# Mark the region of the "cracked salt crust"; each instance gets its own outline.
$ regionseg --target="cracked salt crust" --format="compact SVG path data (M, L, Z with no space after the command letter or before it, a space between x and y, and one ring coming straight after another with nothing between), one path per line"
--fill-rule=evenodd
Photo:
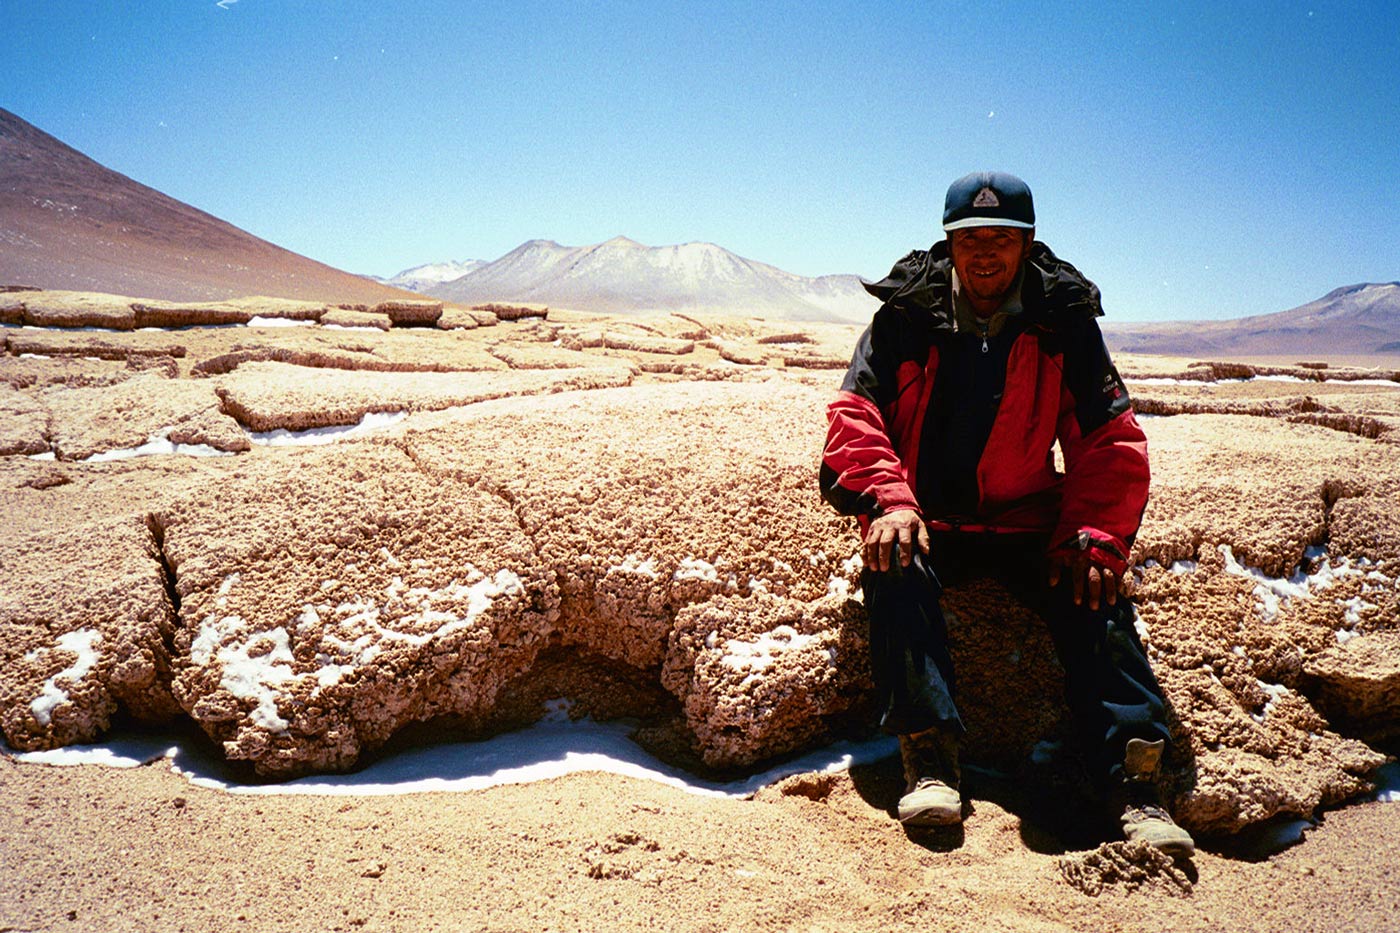
M83 629L59 636L55 647L46 651L63 651L76 655L75 661L68 667L48 678L41 689L41 694L30 703L30 709L36 721L42 726L48 726L55 708L70 700L69 694L58 685L59 681L78 682L94 668L99 657L95 647L101 640L100 632L90 629ZM26 660L37 660L39 654L38 650L27 653Z
M1138 610L1137 605L1131 605L1134 627L1141 641L1145 644L1149 641L1149 629Z
M828 596L836 596L842 598L850 598L851 592L850 581L845 578L833 576L829 579L826 594Z
M1346 608L1344 619L1345 627L1337 630L1335 634L1338 644L1344 644L1353 639L1360 636L1354 629L1361 622L1361 613L1367 610L1377 609L1377 605L1366 600L1359 595L1339 603Z

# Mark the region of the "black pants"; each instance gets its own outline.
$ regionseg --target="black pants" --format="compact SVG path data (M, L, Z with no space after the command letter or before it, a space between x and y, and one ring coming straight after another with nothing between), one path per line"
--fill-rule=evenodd
M861 581L869 619L872 666L885 732L907 734L942 726L960 735L965 731L954 702L955 684L945 622L939 601L944 585L984 576L998 580L1046 622L1066 677L1066 697L1091 767L1101 779L1120 775L1124 748L1131 737L1153 741L1169 738L1162 695L1134 626L1132 602L1121 595L1112 607L1102 600L1098 610L1074 602L1071 580L1064 579L1054 588L1048 587L1043 537L1034 535L947 533L934 535L929 560L916 551L908 567L898 567L897 555L889 572L863 571Z

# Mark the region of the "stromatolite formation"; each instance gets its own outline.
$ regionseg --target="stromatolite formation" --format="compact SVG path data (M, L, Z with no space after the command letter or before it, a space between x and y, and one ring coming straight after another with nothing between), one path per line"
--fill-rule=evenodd
M314 323L329 311L305 302L282 310L301 326L269 326L254 300L207 305L208 314L252 324L131 333L6 326L0 376L0 501L13 529L0 543L0 725L13 748L45 748L96 738L123 714L154 722L188 715L236 758L273 777L347 767L413 723L442 723L477 735L530 718L520 699L586 677L617 685L604 709L652 717L713 768L743 768L868 725L869 678L854 526L818 501L814 483L826 402L840 377L810 363L841 358L855 330L815 326L786 366L795 335L748 322L672 317L626 321L543 311L487 326L442 329L443 319L485 324L463 308L385 308L389 330L345 331ZM1383 758L1365 742L1391 739L1400 709L1394 662L1400 615L1400 449L1390 432L1353 429L1400 418L1400 388L1309 379L1308 385L1219 382L1242 372L1219 366L1145 384L1175 416L1146 419L1156 483L1138 546L1139 621L1174 713L1178 742L1167 775L1182 821L1195 830L1224 833L1283 814L1306 815L1363 791ZM1024 767L1036 744L1068 735L1057 670L1042 626L992 584L975 580L946 596L972 757L1004 770ZM17 294L14 323L125 325L132 300ZM146 306L147 319L198 324L203 305Z

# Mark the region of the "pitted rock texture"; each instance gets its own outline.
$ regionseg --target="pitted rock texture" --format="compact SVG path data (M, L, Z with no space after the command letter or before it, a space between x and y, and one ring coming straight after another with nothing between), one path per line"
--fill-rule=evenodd
M97 736L121 709L152 719L187 714L236 757L272 777L351 766L399 730L425 721L481 733L537 716L544 683L589 696L590 709L635 712L645 701L696 757L716 768L744 767L868 725L870 687L854 523L821 504L815 485L825 409L857 331L816 324L804 335L744 320L668 315L629 321L553 311L459 331L430 327L348 332L321 327L191 326L174 333L4 330L0 500L16 531L0 548L0 718L11 746L45 747ZM1308 816L1366 790L1382 756L1364 743L1392 708L1385 665L1400 618L1400 464L1394 443L1330 426L1293 423L1297 416L1400 418L1400 393L1386 387L1309 381L1318 410L1300 411L1297 383L1211 383L1236 369L1165 361L1151 378L1207 374L1191 390L1245 402L1255 414L1185 414L1146 420L1156 482L1138 544L1138 619L1176 720L1166 787L1192 831L1223 834L1282 815ZM945 595L970 757L1016 770L1039 741L1064 739L1068 727L1054 655L1040 622L987 581L970 581ZM408 412L395 426L310 451L250 445L246 431L351 425L370 412ZM154 434L231 453L214 460L166 454L113 463L42 463L28 458L56 448L61 459L141 444ZM277 316L315 322L327 309L309 302ZM618 687L613 701L574 685L584 677ZM258 317L271 312L248 299L225 304Z
M631 371L619 366L481 373L326 371L280 363L247 363L221 381L218 391L224 409L248 429L261 432L277 429L296 430L358 423L366 414L378 412L428 411L468 405L495 398L625 385L631 381Z
M1304 683L1322 711L1350 730L1371 741L1386 741L1400 737L1400 631L1392 630L1352 639L1328 649L1310 660L1304 667Z
M51 449L47 438L49 419L47 409L40 400L5 386L0 386L0 456L42 454Z
M221 451L248 450L249 440L236 422L220 411L220 402L212 384L203 381L171 380L155 373L142 373L113 386L72 388L58 386L39 392L38 399L47 408L51 425L47 438L59 460L79 460L117 450L136 448L159 436L183 443L204 444Z
M659 665L677 608L721 594L751 595L766 592L811 602L835 586L849 592L853 570L843 566L853 549L845 523L813 496L811 452L823 436L821 423L796 416L821 403L821 392L779 384L733 385L680 383L520 400L503 400L473 407L463 418L421 431L406 431L405 441L416 460L447 478L486 480L509 496L561 584L563 639L635 666ZM751 424L764 424L768 442L758 448L752 443ZM848 552L826 551L834 543Z
M507 504L478 486L443 484L424 474L395 447L368 447L347 458L316 450L293 458L294 471L255 469L205 500L182 504L163 516L166 554L177 577L184 625L173 640L178 660L172 691L183 707L235 759L249 759L263 775L346 768L408 723L451 715L478 726L490 719L496 694L504 684L527 673L558 612L556 590Z
M118 706L138 720L166 722L180 711L169 694L170 666L169 644L176 621L151 527L138 516L97 520L81 526L9 536L0 545L0 570L6 583L0 589L0 706L0 726L9 745L22 749L42 749L95 740L106 731Z
M1175 864L1173 859L1144 842L1115 842L1104 844L1092 852L1062 857L1058 864L1063 881L1089 897L1097 897L1106 890L1117 889L1130 892L1146 888L1159 895L1174 896L1189 896L1193 890L1193 882L1183 869Z
M861 704L867 694L869 658L864 615L853 601L835 596L810 604L767 594L744 597L722 597L685 607L677 614L661 676L662 683L682 701L687 725L698 741L704 761L711 766L739 767L801 748L828 732L828 719L845 714Z

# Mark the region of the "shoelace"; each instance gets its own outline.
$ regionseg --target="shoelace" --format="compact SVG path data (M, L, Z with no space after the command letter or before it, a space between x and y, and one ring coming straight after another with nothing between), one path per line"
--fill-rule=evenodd
M1130 823L1138 823L1150 821L1160 821L1174 824L1172 818L1163 808L1153 805L1142 805L1126 808L1123 817L1124 821Z
M935 786L953 789L952 785L945 781L937 778L927 777L919 779L915 786L915 790L920 790L929 787Z

